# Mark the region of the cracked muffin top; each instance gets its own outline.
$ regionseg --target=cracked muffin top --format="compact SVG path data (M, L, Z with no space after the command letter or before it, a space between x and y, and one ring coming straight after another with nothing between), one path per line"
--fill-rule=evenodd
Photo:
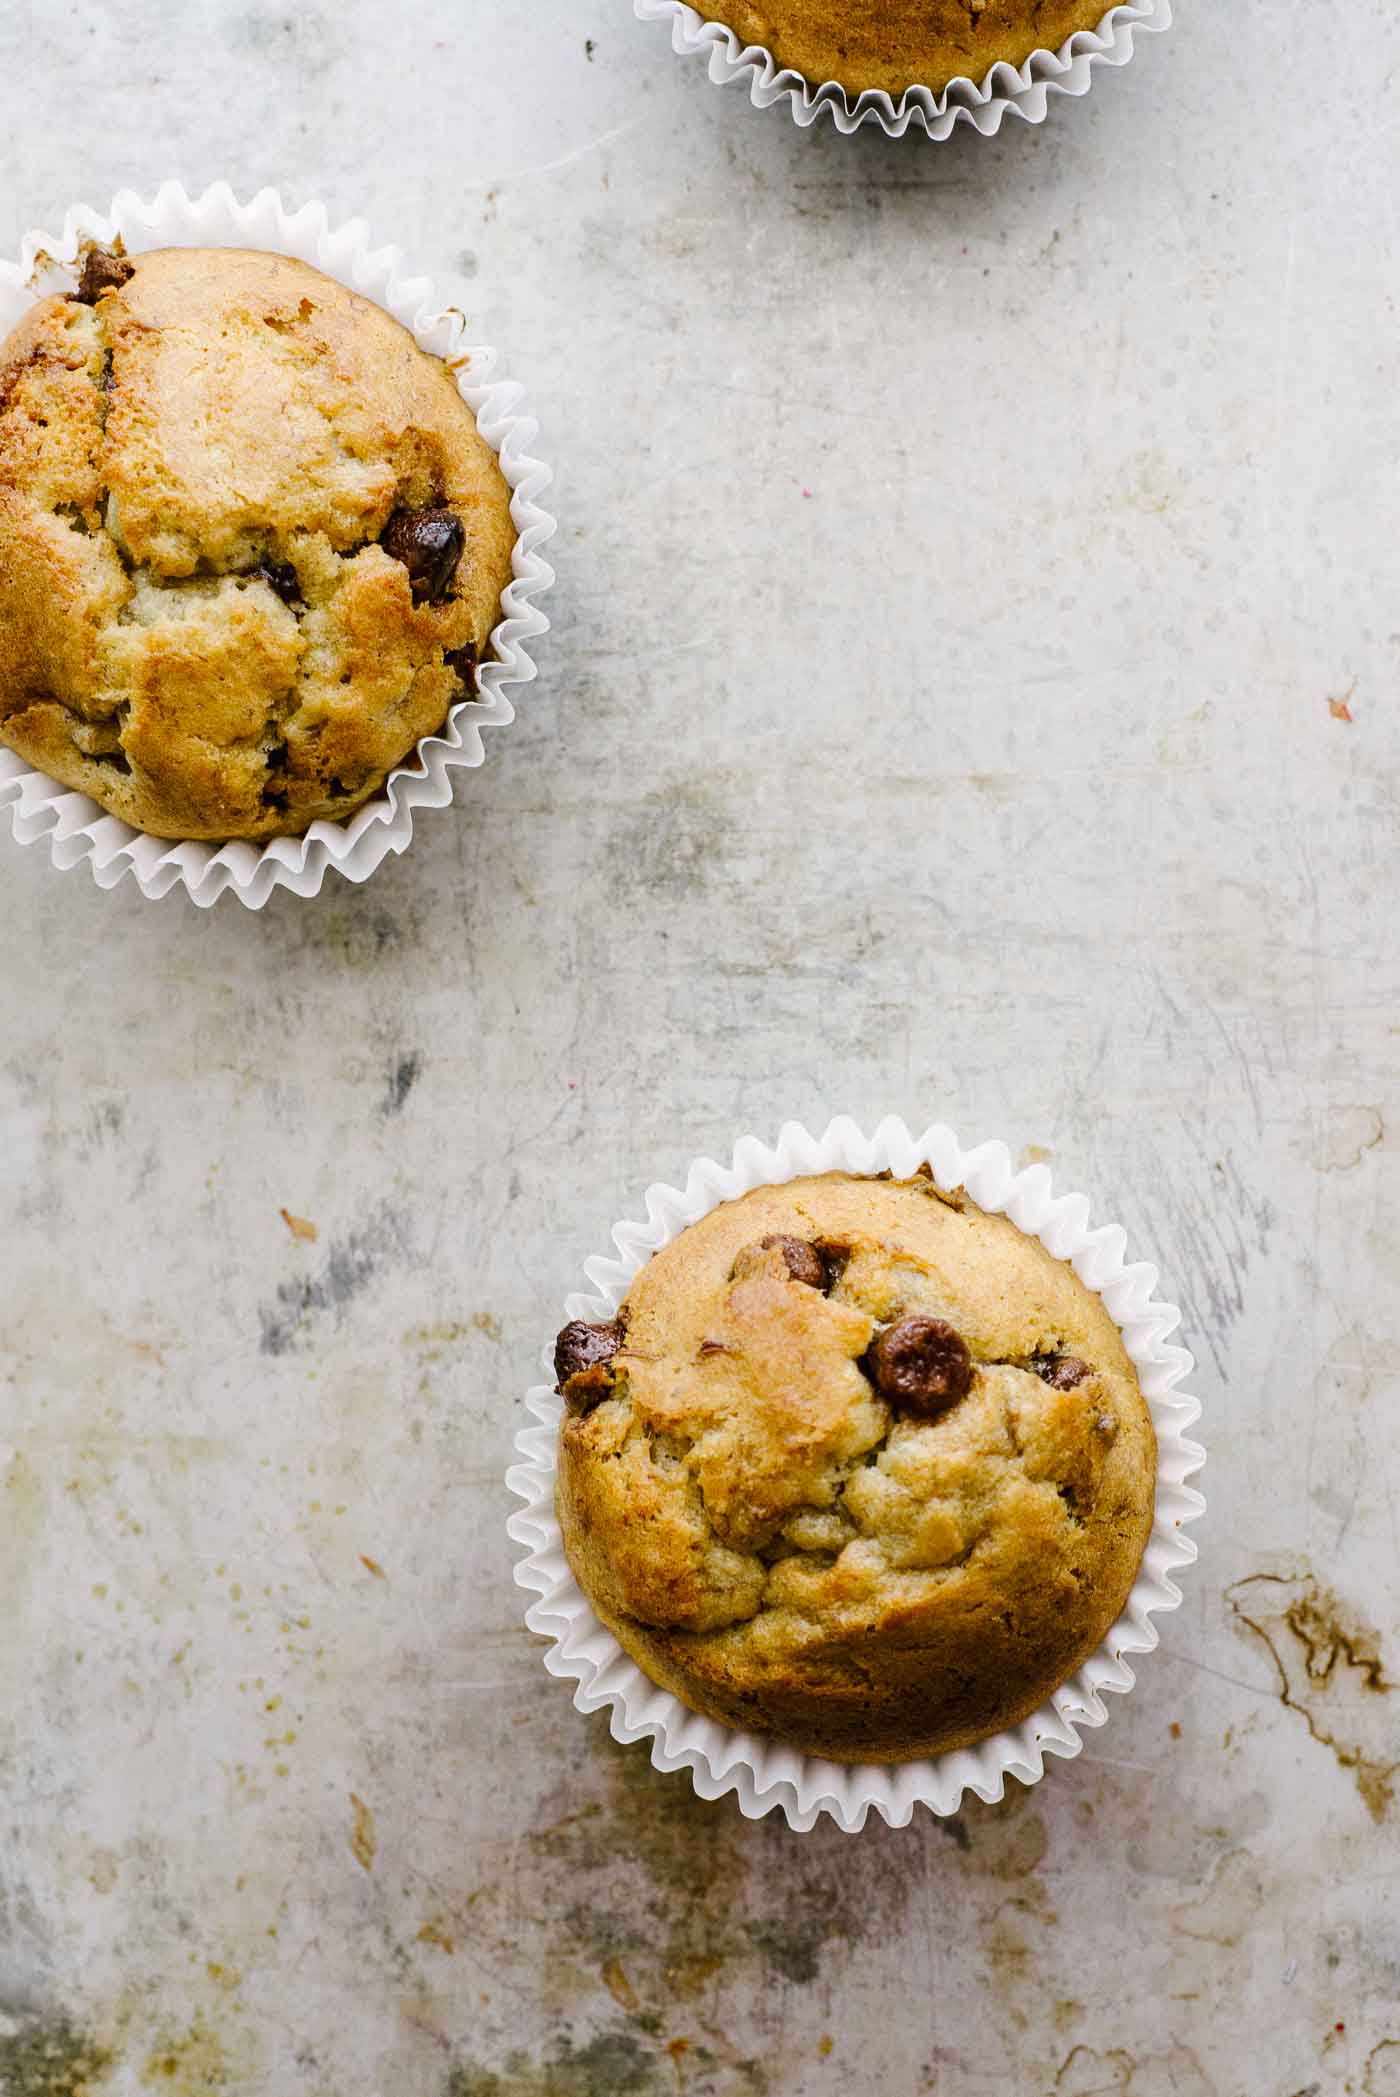
M564 1327L555 1353L564 1418L556 1499L568 1559L597 1612L645 1672L700 1713L836 1759L899 1761L961 1747L1024 1718L1093 1652L1126 1603L1153 1521L1156 1450L1151 1418L1117 1328L1100 1299L1036 1240L931 1181L825 1175L758 1190L714 1210L656 1254L635 1280L615 1322Z
M382 309L298 261L246 250L167 249L128 259L91 250L77 292L36 303L0 349L0 738L32 764L145 832L178 839L255 838L302 832L317 817L342 819L379 790L386 776L475 684L510 572L514 538L507 485L449 371Z
M772 52L780 68L793 68L814 85L835 80L852 93L880 88L896 98L913 84L941 92L954 78L965 76L979 82L998 61L1020 66L1037 49L1057 50L1074 32L1098 27L1114 0L758 0L704 0L700 13L731 28L745 45L759 45Z

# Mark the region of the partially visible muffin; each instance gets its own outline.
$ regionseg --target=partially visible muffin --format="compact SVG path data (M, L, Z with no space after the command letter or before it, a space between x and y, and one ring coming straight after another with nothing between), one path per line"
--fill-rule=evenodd
M564 1400L556 1503L568 1560L600 1617L649 1676L703 1714L839 1760L899 1761L959 1748L1026 1717L1095 1650L1126 1602L1152 1525L1157 1454L1150 1415L1117 1328L1099 1298L1037 1241L924 1176L906 1182L828 1174L757 1190L708 1214L656 1254L635 1280L615 1322L564 1327L555 1360Z
M247 250L164 249L129 259L91 249L76 293L38 302L0 348L0 739L41 770L155 836L202 840L297 834L318 817L343 819L379 790L388 772L475 687L513 559L509 489L449 371L384 310L299 261Z
M733 29L743 43L768 48L781 68L799 71L813 86L835 80L854 95L868 89L881 89L897 99L910 86L923 85L938 93L958 76L980 81L998 61L1020 66L1037 49L1058 50L1075 31L1098 28L1113 0L756 0L701 0L700 13Z

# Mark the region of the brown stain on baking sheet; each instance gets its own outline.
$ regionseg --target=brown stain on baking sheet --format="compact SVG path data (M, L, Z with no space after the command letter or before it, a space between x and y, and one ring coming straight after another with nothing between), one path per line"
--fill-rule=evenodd
M196 2097L196 2093L235 2091L248 2087L241 2068L235 2071L219 2035L198 2016L187 2028L158 2042L146 2061L141 2087L171 2097Z
M1362 2087L1366 2097L1400 2097L1400 2038L1385 2038L1372 2048L1365 2066Z
M242 1983L242 1972L228 1960L201 1959L193 1949L187 1957L196 1997L179 2019L166 2017L147 1977L133 1977L82 2026L65 2008L39 2005L31 2001L0 2000L0 2097L107 2097L114 2091L156 2093L156 2097L210 2097L210 2093L263 2090L264 2047L262 2033L246 2024L232 2005ZM265 1952L269 1935L259 1923L252 1964Z
M487 1331L479 1321L490 1314L477 1313L468 1322L453 1320L409 1326L402 1335L404 1344L419 1354L425 1363L436 1363L445 1359L451 1350L470 1340L474 1331ZM498 1336L488 1331L487 1337Z
M604 1962L601 1972L602 1981L621 2008L635 2012L639 2007L639 1999L620 1961L613 1958Z
M1166 2053L1137 2055L1122 2047L1101 2052L1085 2044L1075 2046L1061 2065L1052 2088L1045 2097L1217 2097L1216 2089L1193 2049L1175 2042Z
M352 1792L347 1795L355 1816L348 1840L353 1855L364 1870L371 1871L377 1851L377 1835L373 1811L363 1800Z
M11 2015L5 2020L15 2028L0 2037L0 2088L7 2097L85 2097L86 2092L99 2092L107 2083L113 2055L90 2035L82 2032L64 2011L25 2017Z
M985 1877L1011 1882L1029 1879L1046 1857L1049 1847L1049 1831L1044 1817L1031 1803L1031 1794L1018 1786L1001 1803L990 1807L969 1796L959 1817L963 1824L962 1838L952 1833L958 1849L968 1856L969 1866Z
M1169 1918L1173 1932L1229 1950L1247 1940L1268 1896L1263 1873L1254 1857L1245 1849L1234 1849L1221 1856L1212 1870L1204 1890L1197 1899L1177 1907Z
M1379 1105L1359 1104L1330 1108L1322 1115L1310 1154L1310 1161L1318 1172L1326 1174L1350 1172L1358 1168L1368 1153L1383 1146L1386 1139L1385 1121Z
M1050 1836L1031 1794L1019 1790L998 1808L970 1803L955 1831L929 1823L896 1830L875 1819L854 1839L829 1823L795 1835L778 1816L747 1823L732 1800L704 1802L689 1785L603 1737L539 1801L536 1825L483 1847L463 1882L449 1871L433 1891L465 1956L489 1970L528 1958L540 1981L531 2035L500 2034L497 2053L478 2040L467 2062L458 2054L462 2090L517 2097L588 2090L577 2056L599 2031L624 2029L642 2051L648 2092L675 2089L676 2061L665 2049L673 2037L691 2041L678 2063L687 2097L740 2097L788 2086L750 2030L729 2040L719 2005L757 1994L780 2015L821 2028L831 1998L872 1954L925 1928L928 1899L961 1911L974 1904L1006 1909L1006 1932L1026 1935L1033 1960L1053 1919L1037 1880ZM556 2060L544 2035L568 2031L574 2051ZM1007 1988L1014 1978L1008 1946Z
M724 2035L709 2021L715 2002L755 1988L770 1999L838 1988L861 1964L861 1947L885 1946L925 1927L926 1900L1008 1910L1007 1928L1040 1937L1053 1920L1036 1878L1050 1845L1049 1828L1031 1794L1018 1788L998 1807L969 1802L953 1828L928 1822L901 1831L873 1818L855 1839L828 1822L797 1835L777 1815L747 1823L732 1800L705 1802L691 1786L603 1737L537 1802L538 1821L525 1832L485 1843L459 1875L449 1869L432 1889L457 1938L480 1963L504 1966L527 1954L541 1977L540 2028L580 2031L579 2017L603 2023L623 2009L647 2037L691 2036L695 2044L682 2063L688 2091L706 2088L699 2048L710 2047L729 2079L752 2077L741 2051L726 2057ZM537 1888L526 1923L521 1912L521 1887Z
M545 2057L537 2061L521 2051L512 2053L499 2071L466 2062L451 2069L441 2097L647 2097L674 2082L664 2055L626 2026L602 2030L583 2042L566 2034L556 2040Z
M471 2061L452 2068L440 2097L654 2097L691 2087L701 2097L768 2097L770 2082L763 2064L679 2035L662 2045L649 2044L628 2027L609 2027L582 2041L563 2034L539 2060L515 2050L496 2071Z
M1239 1625L1267 1648L1278 1673L1280 1702L1303 1718L1313 1739L1331 1750L1339 1764L1350 1772L1373 1820L1383 1821L1391 1803L1400 1758L1391 1753L1396 1737L1395 1713L1386 1700L1395 1685L1385 1675L1378 1636L1348 1605L1322 1586L1310 1571L1291 1575L1257 1574L1235 1583L1225 1595Z
M49 1491L47 1481L22 1452L16 1451L6 1461L0 1457L0 1518L4 1524L5 1548L0 1560L0 1604L6 1621L12 1623L21 1616L47 1514Z
M565 1915L570 1934L590 1951L599 1969L611 1958L625 1963L632 1985L645 1997L641 1974L659 1964L667 1998L692 1996L730 1962L754 1964L768 1977L801 1989L818 1979L825 1957L847 1958L851 1947L895 1924L905 1894L899 1871L853 1870L848 1838L832 1828L796 1836L777 1815L750 1824L728 1800L718 1807L639 1757L627 1757L610 1744L605 1768L613 1795L597 1823L576 1824L572 1847L604 1864L620 1852L632 1856L638 1899L621 1912L612 1901L574 1902Z
M692 902L709 890L715 874L723 869L734 837L734 823L723 794L723 783L707 773L646 794L626 812L625 821L618 834L619 849L610 856L619 884L658 901Z

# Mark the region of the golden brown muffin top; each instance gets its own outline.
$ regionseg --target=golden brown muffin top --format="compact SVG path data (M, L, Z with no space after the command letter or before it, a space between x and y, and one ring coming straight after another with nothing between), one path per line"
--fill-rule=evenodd
M941 92L953 78L967 76L978 83L998 61L1020 66L1037 49L1056 51L1075 31L1096 29L1110 9L1111 0L757 0L696 0L702 15L732 28L744 44L768 48L780 67L798 70L813 86L836 80L852 94L881 88L896 98L913 84Z
M512 562L509 491L449 371L384 310L295 259L244 250L164 249L128 261L91 251L77 294L39 301L0 348L0 737L32 763L145 831L166 837L221 838L297 833L318 816L344 817L379 789L387 773L474 688Z
M717 1208L656 1254L635 1280L614 1325L565 1327L557 1362L566 1403L557 1501L568 1556L593 1605L642 1667L695 1708L826 1755L896 1760L964 1744L1025 1716L1099 1644L1131 1590L1153 1515L1156 1440L1135 1373L1104 1303L1035 1240L922 1176L908 1183L828 1174L757 1191Z

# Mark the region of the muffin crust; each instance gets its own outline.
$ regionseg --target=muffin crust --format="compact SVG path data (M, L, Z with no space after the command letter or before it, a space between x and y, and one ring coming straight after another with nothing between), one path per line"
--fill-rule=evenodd
M1037 49L1057 50L1075 31L1097 29L1113 0L757 0L706 0L699 12L730 27L744 43L770 49L780 67L798 70L813 86L835 80L852 93L881 88L896 98L910 85L924 85L939 93L956 77L967 76L979 82L998 61L1020 66Z
M636 1278L613 1328L566 1327L558 1359L565 1398L556 1501L568 1559L599 1615L647 1674L704 1714L836 1759L898 1761L958 1748L1025 1717L1095 1649L1127 1600L1152 1523L1156 1453L1151 1419L1117 1329L1100 1300L1035 1240L922 1177L906 1183L829 1174L755 1192L716 1209L659 1252Z
M319 816L342 819L380 789L387 773L474 688L512 565L509 490L449 372L383 310L298 261L252 251L168 249L117 262L91 255L78 294L40 301L0 348L0 737L31 763L141 829L162 837L214 839L296 834Z

